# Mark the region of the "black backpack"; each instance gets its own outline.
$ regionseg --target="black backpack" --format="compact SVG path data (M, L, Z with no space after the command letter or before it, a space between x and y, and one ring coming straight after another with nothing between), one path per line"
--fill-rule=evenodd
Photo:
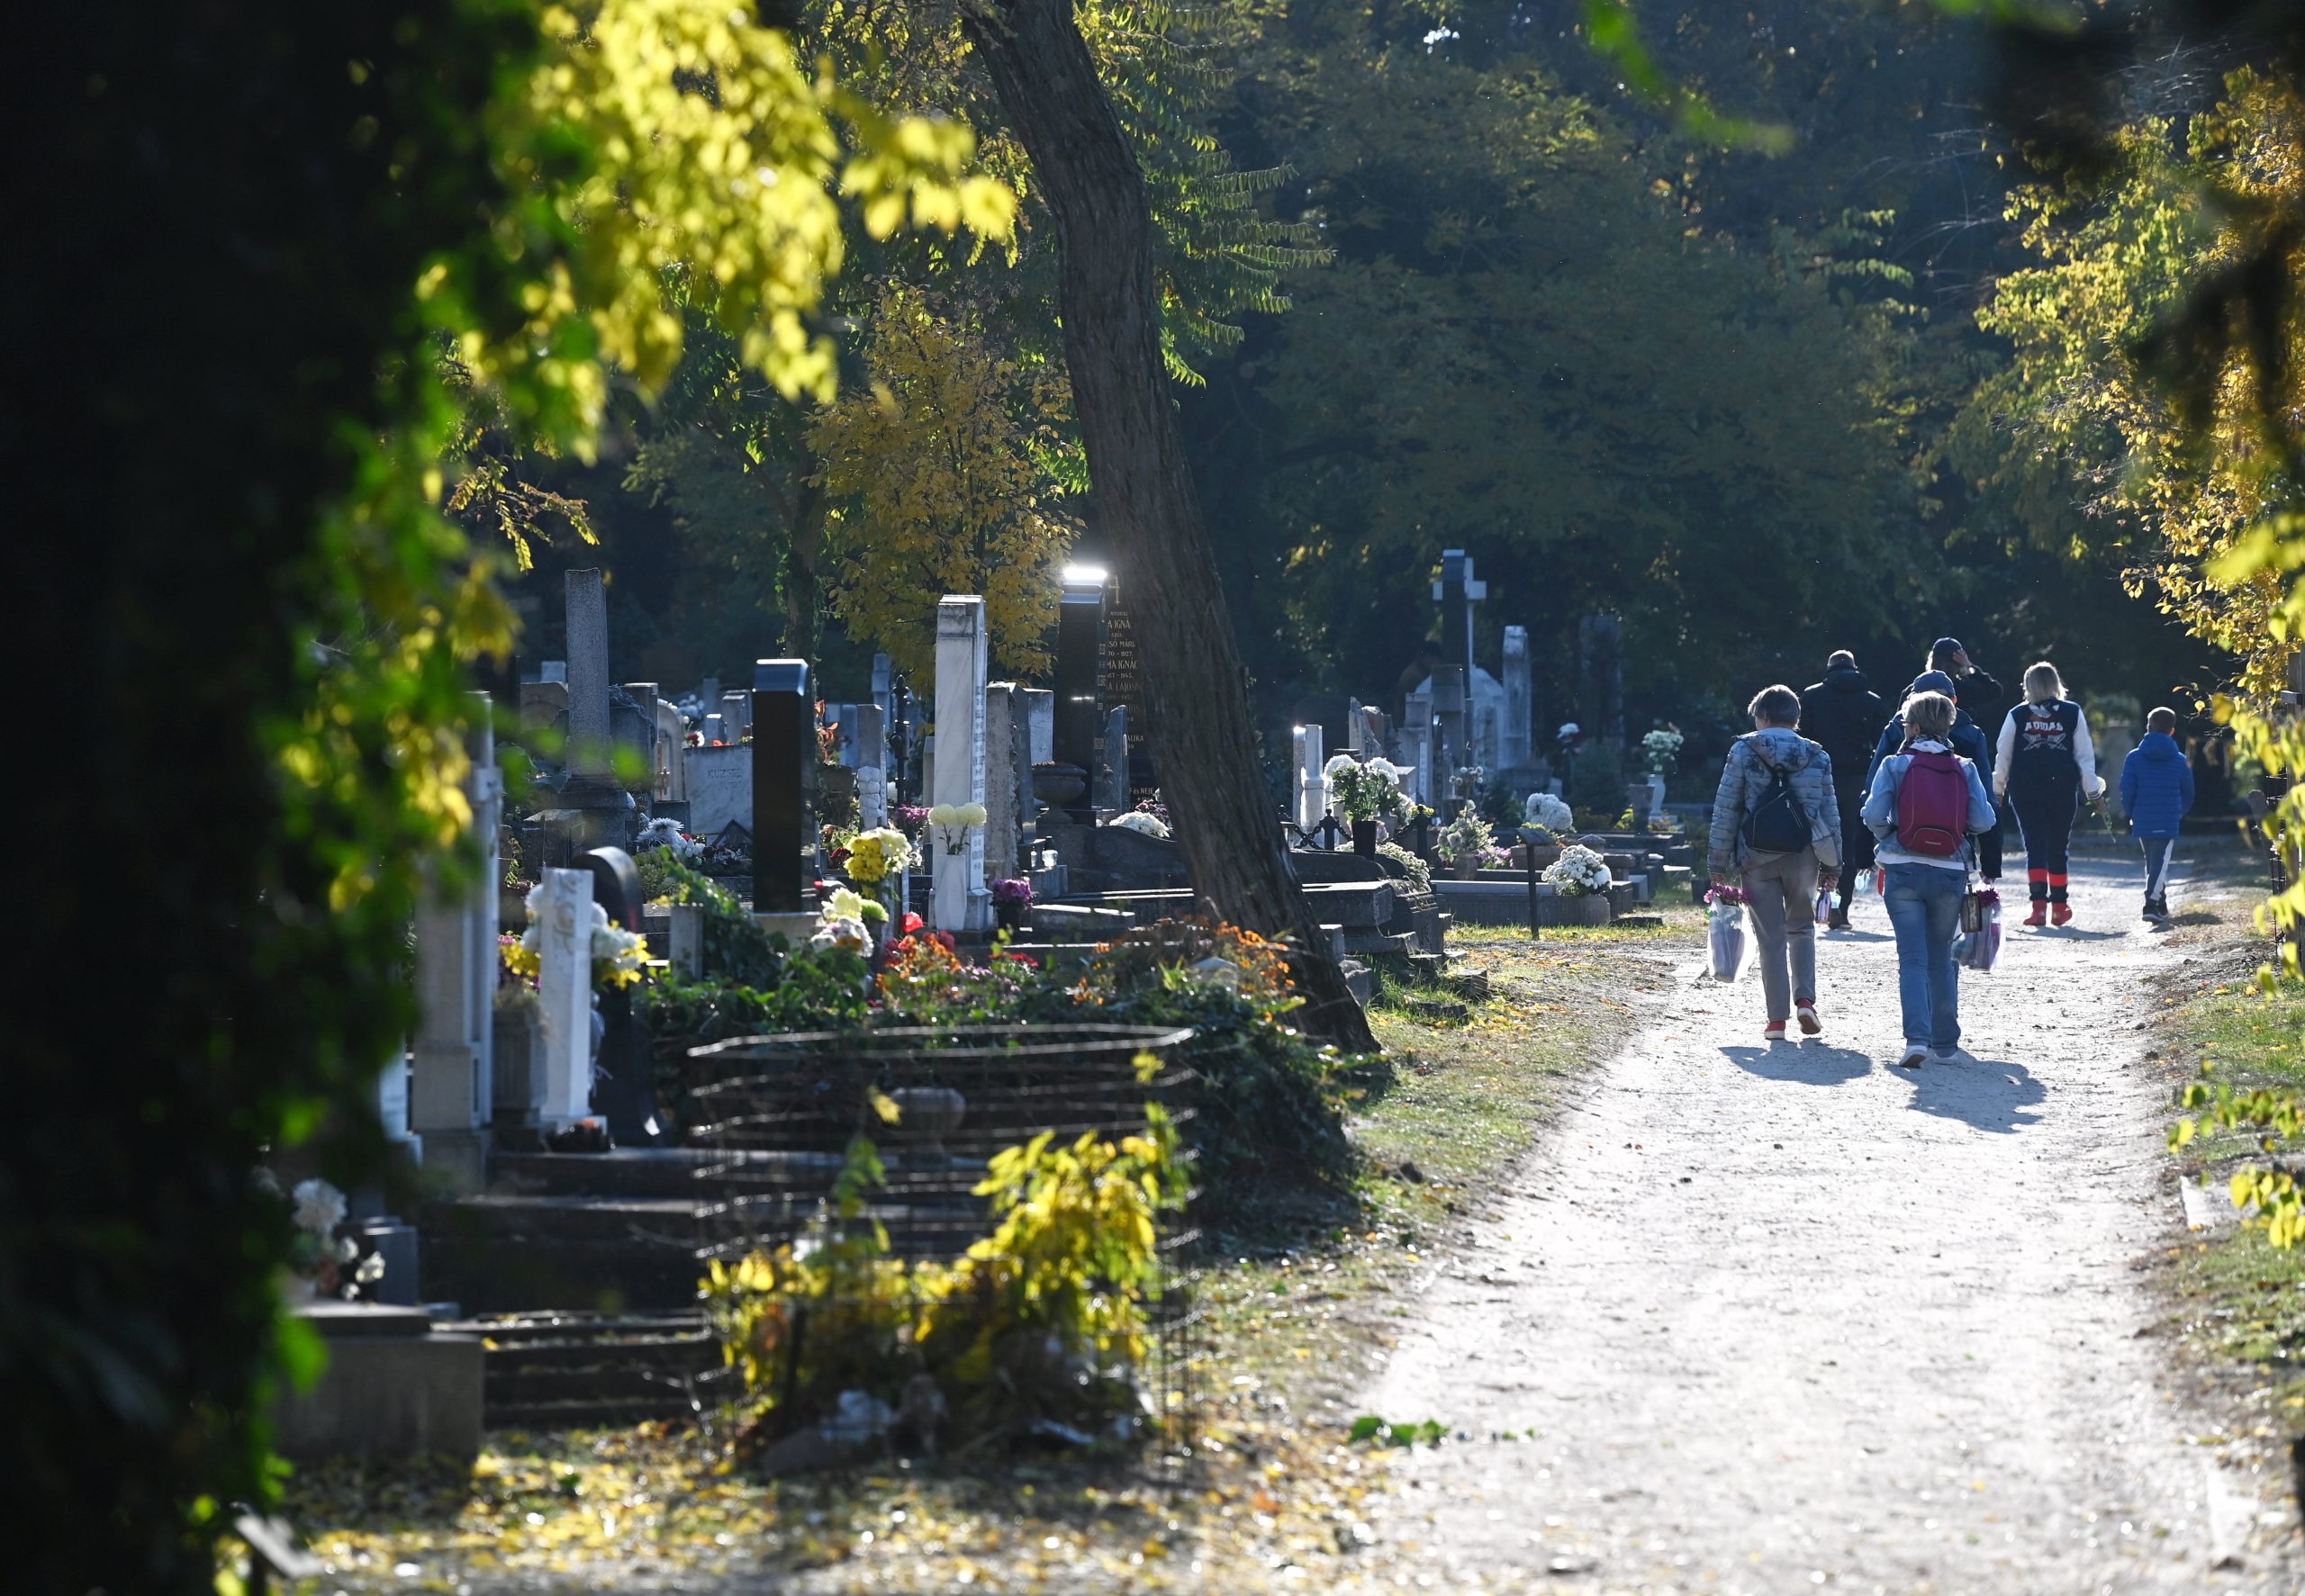
M1808 848L1812 843L1812 823L1791 788L1791 771L1774 764L1755 744L1753 754L1770 776L1769 788L1747 816L1740 828L1740 837L1749 852L1759 853L1791 853Z

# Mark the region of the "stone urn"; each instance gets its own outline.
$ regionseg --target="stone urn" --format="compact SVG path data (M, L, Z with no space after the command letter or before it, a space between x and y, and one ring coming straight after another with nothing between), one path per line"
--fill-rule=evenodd
M1035 797L1041 802L1053 808L1064 808L1077 802L1088 790L1088 773L1080 766L1055 762L1035 763L1032 769L1032 785Z
M1478 856L1469 854L1455 861L1451 867L1454 879L1462 881L1478 880L1482 864Z
M958 1131L965 1116L966 1100L960 1091L943 1087L911 1087L893 1088L888 1095L899 1109L898 1123L887 1129L890 1138L906 1144L910 1153L923 1162L943 1164L952 1161L943 1140Z

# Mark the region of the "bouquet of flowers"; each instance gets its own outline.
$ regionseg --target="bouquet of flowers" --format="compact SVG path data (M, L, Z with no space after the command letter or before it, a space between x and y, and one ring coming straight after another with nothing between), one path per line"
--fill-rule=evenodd
M1031 881L1019 878L1005 878L993 880L990 884L991 897L996 905L1012 905L1021 909L1030 907L1035 899Z
M1544 870L1541 879L1553 885L1558 892L1566 897L1600 896L1607 893L1613 882L1609 867L1599 853L1579 843L1564 847L1559 857Z
M682 831L678 821L669 817L661 817L651 820L640 828L636 842L636 852L644 852L657 848L668 848L679 862L693 865L705 852L705 844Z
M1139 809L1128 811L1116 816L1107 824L1113 826L1130 830L1148 837L1162 840L1169 840L1171 834L1168 827L1156 815Z
M1486 818L1469 805L1438 834L1434 846L1442 858L1452 865L1483 861L1495 844L1494 833Z
M848 839L845 868L851 879L863 887L876 887L904 871L913 862L914 852L909 839L900 830L884 826L863 831Z
M1570 806L1561 798L1549 792L1535 792L1529 795L1524 805L1524 820L1527 825L1543 828L1550 833L1557 834L1570 828L1575 824Z
M1641 744L1644 763L1650 773L1660 776L1670 774L1677 762L1678 753L1685 741L1683 735L1670 726L1662 726L1645 734Z
M947 855L959 855L966 849L968 831L985 825L988 814L983 805L972 802L959 806L942 804L932 807L927 813L927 823L937 831Z
M1331 808L1344 821L1356 822L1384 818L1405 819L1407 807L1399 781L1413 772L1380 757L1363 762L1348 753L1339 753L1324 762L1324 771Z
M309 1281L315 1294L340 1294L348 1300L357 1296L359 1287L381 1278L384 1267L382 1257L373 1254L362 1260L357 1240L335 1233L345 1219L348 1206L343 1193L328 1182L315 1177L300 1182L293 1192L293 1217L296 1231L291 1245L291 1267L297 1276ZM357 1263L358 1267L348 1281L344 1278L346 1268Z
M827 894L819 905L819 924L810 941L809 947L819 951L837 948L863 954L869 953L872 940L866 925L872 921L885 921L888 913L882 906L867 900L851 888L838 888Z
M922 806L899 804L891 807L890 813L893 824L907 833L917 833L929 817L930 810Z

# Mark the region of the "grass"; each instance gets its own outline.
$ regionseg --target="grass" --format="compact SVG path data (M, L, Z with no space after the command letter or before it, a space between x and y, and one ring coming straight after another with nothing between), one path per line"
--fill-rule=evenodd
M1200 1287L1208 1323L1198 1447L1181 1477L1149 1473L1140 1459L1067 1455L970 1466L896 1463L841 1474L767 1483L731 1468L717 1437L664 1427L551 1436L493 1433L477 1466L416 1468L339 1464L304 1471L291 1483L289 1512L331 1568L317 1589L492 1591L629 1588L845 1590L1255 1591L1416 1579L1405 1550L1369 1546L1360 1504L1383 1476L1381 1453L1349 1441L1352 1393L1389 1345L1388 1325L1408 1311L1404 1288L1541 1133L1566 1092L1632 1029L1639 992L1699 944L1701 915L1676 911L1659 930L1477 931L1452 940L1452 951L1489 973L1493 992L1458 1021L1428 1023L1393 1000L1374 1005L1372 1019L1395 1063L1393 1083L1365 1104L1351 1127L1363 1167L1352 1200L1277 1239L1210 1238Z

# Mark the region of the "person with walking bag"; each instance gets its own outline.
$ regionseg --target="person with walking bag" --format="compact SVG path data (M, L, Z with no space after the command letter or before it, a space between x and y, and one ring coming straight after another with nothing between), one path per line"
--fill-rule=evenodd
M1858 872L1873 864L1874 839L1860 819L1870 767L1869 754L1886 712L1880 696L1870 690L1851 653L1843 649L1830 654L1822 679L1802 692L1799 733L1822 746L1830 759L1837 806L1842 819L1840 872L1836 900L1828 923L1830 929L1849 929L1850 902Z
M1931 690L1910 696L1900 713L1906 741L1876 770L1863 816L1879 842L1876 857L1898 951L1900 999L1905 1046L1899 1064L1916 1069L1931 1058L1949 1063L1958 1057L1957 968L1954 954L1975 848L1971 839L1994 826L1997 814L1975 761L1956 753L1951 742L1957 710L1950 696Z
M2068 899L2070 837L2081 800L2101 797L2106 785L2098 771L2086 718L2080 706L2067 699L2056 666L2044 661L2030 667L2022 678L2026 701L2010 709L2000 728L1992 780L1996 798L2008 798L2016 815L2026 852L2030 906L2026 926L2065 925L2073 917Z
M1756 731L1732 743L1717 790L1709 834L1712 886L1717 891L1728 888L1732 873L1746 900L1762 974L1767 1015L1765 1041L1782 1041L1796 1008L1803 1034L1815 1036L1823 1029L1816 1011L1816 901L1821 886L1830 888L1841 866L1840 821L1828 752L1795 731L1802 702L1791 688L1779 684L1766 689L1748 706Z

